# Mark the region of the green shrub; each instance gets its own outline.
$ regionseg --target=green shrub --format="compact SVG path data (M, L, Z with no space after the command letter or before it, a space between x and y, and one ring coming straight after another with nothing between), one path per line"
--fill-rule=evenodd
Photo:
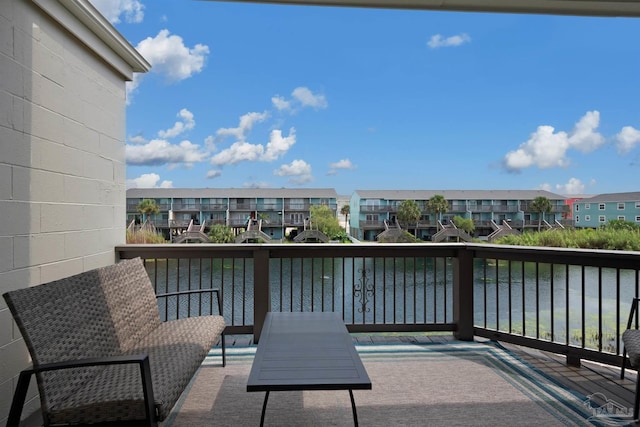
M218 224L214 224L211 228L208 234L209 238L212 243L231 243L235 242L235 237L232 229L226 225Z

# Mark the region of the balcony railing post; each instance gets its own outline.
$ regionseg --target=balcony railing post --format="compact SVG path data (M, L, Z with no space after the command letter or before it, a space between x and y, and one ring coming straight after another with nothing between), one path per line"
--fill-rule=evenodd
M458 251L458 257L453 259L453 264L454 268L453 273L453 320L456 325L455 337L460 340L469 341L474 340L473 313L473 254L471 250L463 248Z
M258 343L266 314L271 310L271 305L269 271L269 264L270 254L268 250L264 249L259 249L254 252L254 316L253 339L255 343Z

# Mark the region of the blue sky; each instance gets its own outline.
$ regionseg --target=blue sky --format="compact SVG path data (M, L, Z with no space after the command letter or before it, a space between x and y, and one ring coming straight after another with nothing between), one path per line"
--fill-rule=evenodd
M606 18L290 6L186 0L90 0L152 65L152 70L128 84L127 129L127 187L206 187L333 188L346 196L359 189L416 189L441 190L544 189L560 194L575 195L640 191L640 21L629 18Z

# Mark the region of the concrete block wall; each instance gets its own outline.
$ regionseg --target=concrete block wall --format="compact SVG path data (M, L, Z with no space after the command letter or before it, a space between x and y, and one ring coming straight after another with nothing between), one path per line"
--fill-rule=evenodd
M95 11L86 0L73 0L65 6L50 0L1 0L0 5L0 293L36 285L115 262L114 246L125 243L125 156L124 147L126 98L125 81L133 74L130 68L128 77L103 58L115 55L72 13L73 9ZM0 298L0 424L5 424L19 371L31 364L28 352L3 298ZM26 415L40 407L33 380L29 403L22 415Z

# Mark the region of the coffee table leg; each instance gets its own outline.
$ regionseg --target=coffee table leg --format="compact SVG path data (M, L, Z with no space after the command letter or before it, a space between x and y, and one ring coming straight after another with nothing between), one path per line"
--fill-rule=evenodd
M269 394L271 392L267 391L266 392L264 400L261 416L260 427L263 427L266 410ZM355 412L355 407L354 410Z
M357 412L354 398L353 393L351 389L349 389L350 398L351 402L353 415L354 421L354 426L357 427L358 427L358 423Z

